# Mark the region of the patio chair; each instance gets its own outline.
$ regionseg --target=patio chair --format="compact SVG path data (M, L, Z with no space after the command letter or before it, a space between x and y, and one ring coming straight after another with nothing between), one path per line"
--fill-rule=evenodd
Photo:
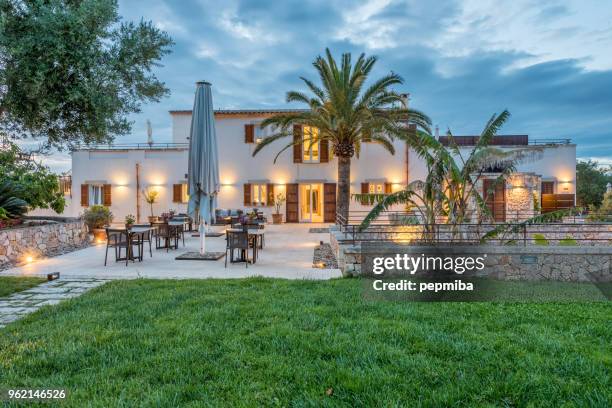
M239 262L234 260L234 251L239 249L240 253L240 262L245 262L245 267L249 268L248 267L249 259L248 251L250 247L248 232L244 231L238 232L230 231L226 231L226 245L225 268L227 265L228 251L230 256L230 262L232 263Z
M141 239L143 246L145 242L148 242L150 257L152 257L152 246L153 234L153 230L150 230L142 234ZM134 224L134 227L139 227L148 228L152 226L149 224Z
M130 237L127 231L122 229L116 229L106 228L107 240L104 265L107 266L108 249L112 247L115 251L115 262L125 260L127 267L129 260L134 260L134 247L138 248L138 259L142 261L142 243L139 239L133 240ZM125 257L122 257L121 252L124 247L126 251Z
M153 224L157 227L156 240L156 249L160 249L164 248L168 251L171 246L174 250L178 248L178 237L177 228L171 226L166 223L157 223ZM163 239L163 245L160 244ZM171 243L174 242L174 244Z

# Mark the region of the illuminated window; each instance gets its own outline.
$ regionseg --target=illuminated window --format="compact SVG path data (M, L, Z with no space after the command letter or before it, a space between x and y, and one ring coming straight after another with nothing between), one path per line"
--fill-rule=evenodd
M385 190L385 188L384 183L369 183L369 193L372 194L383 194Z
M319 143L318 139L319 135L319 129L315 127L307 126L303 126L303 162L320 162L319 151Z
M187 183L183 183L181 186L181 202L184 203L188 203L189 199L188 190L188 185Z
M267 188L266 184L253 184L252 187L252 199L253 205L264 205L266 204L267 196Z
M90 206L97 205L102 205L103 203L103 186L101 185L89 185L89 204Z
M62 176L59 178L60 190L64 195L71 195L71 185L72 183L71 176Z

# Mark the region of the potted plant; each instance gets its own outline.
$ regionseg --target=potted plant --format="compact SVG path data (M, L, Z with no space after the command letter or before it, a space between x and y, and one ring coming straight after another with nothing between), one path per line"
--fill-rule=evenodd
M157 221L157 217L154 214L153 210L153 206L157 201L159 194L160 193L156 190L152 189L148 189L144 191L143 192L145 200L150 206L150 210L151 214L148 218L148 221L151 223Z
M135 217L131 214L128 214L125 218L125 223L126 229L130 229L134 225L136 221Z
M273 224L282 224L282 215L280 212L281 206L285 203L286 199L283 193L278 193L275 198L274 204L275 206L275 212L272 216L273 220Z
M106 238L106 233L104 227L109 225L113 218L113 216L108 207L101 205L93 205L84 211L83 217L84 223L87 225L89 233L93 235L96 242L103 242Z

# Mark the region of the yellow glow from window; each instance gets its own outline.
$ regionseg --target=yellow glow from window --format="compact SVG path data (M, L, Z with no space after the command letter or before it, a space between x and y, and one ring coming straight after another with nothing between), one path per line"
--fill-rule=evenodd
M319 129L315 127L307 126L303 126L303 161L308 162L319 162L319 141L313 142L314 140L318 139L319 135Z

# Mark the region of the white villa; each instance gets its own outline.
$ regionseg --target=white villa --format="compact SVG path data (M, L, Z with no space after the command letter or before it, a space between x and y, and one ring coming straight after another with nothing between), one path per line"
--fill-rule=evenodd
M336 213L336 187L337 167L330 148L324 143L310 145L308 136L317 129L295 127L294 137L303 139L302 145L282 153L275 164L273 159L286 142L281 140L267 147L253 158L252 153L258 141L270 132L257 126L264 118L284 110L217 110L215 116L220 162L220 179L222 184L218 202L221 209L250 209L256 206L269 216L273 211L272 201L279 192L287 197L281 211L286 222L334 222ZM158 202L154 206L155 215L172 209L178 212L186 212L187 187L188 140L191 120L191 110L174 110L169 113L172 120L172 143L90 146L72 152L72 178L63 186L69 202L64 215L77 216L87 207L96 204L109 206L117 221L132 213L140 221L146 221L151 211L143 196L144 189L156 189L160 192ZM540 204L545 211L574 205L575 187L576 146L566 139L541 141L529 139L527 135L496 136L493 144L509 149L538 145L542 150L541 159L518 166L518 173L509 179L504 187L496 190L490 205L497 220L509 219L514 211L531 210ZM360 157L353 158L351 173L351 193L372 192L386 193L398 190L413 180L424 179L426 172L425 164L400 141L395 141L396 155L391 155L373 142L362 145ZM476 136L454 136L457 143L467 150L474 144ZM351 201L351 212L367 211L370 207Z

